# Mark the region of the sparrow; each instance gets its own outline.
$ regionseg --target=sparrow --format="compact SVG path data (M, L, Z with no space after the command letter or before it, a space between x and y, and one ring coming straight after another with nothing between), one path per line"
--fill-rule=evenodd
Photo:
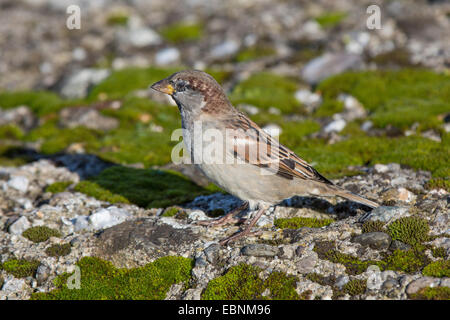
M328 197L337 196L374 208L380 206L374 202L352 193L336 185L322 175L308 163L274 138L232 105L223 89L211 75L197 70L184 70L176 73L151 85L150 88L171 96L177 105L181 115L184 143L190 159L212 182L243 201L243 205L220 218L209 223L209 225L220 225L234 221L233 216L245 208L258 211L242 230L219 242L223 245L248 235L258 233L250 231L266 210L286 199L296 196ZM211 140L205 144L204 134L209 130L220 133L224 140L217 149L223 154L224 161L208 161L202 158L205 150L218 145L218 141Z

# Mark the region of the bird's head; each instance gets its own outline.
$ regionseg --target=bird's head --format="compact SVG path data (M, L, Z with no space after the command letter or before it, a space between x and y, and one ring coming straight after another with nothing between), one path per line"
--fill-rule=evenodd
M233 109L233 108L228 100L224 91L214 78L205 72L196 70L185 70L173 74L166 78L157 82L150 86L153 89L167 94L171 96L177 104L179 108L185 112L220 114L225 113Z

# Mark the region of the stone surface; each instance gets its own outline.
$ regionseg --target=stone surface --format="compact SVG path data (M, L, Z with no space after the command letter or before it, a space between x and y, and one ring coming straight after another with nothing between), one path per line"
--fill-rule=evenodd
M362 245L363 246L368 246L372 248L373 249L383 250L388 249L391 243L391 238L388 234L381 232L371 232L369 233L364 233L360 235L354 237L352 241L353 241Z

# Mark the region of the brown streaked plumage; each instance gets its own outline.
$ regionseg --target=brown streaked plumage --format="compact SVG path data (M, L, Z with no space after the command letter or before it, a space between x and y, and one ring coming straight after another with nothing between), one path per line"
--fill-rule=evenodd
M184 141L192 160L202 159L203 151L192 147L196 141L203 140L203 133L209 129L215 129L223 133L232 128L234 136L228 137L225 133L224 155L237 161L232 162L214 163L199 162L197 165L209 179L230 193L247 202L251 209L258 207L259 211L246 228L240 233L223 240L221 243L228 243L251 233L251 229L267 208L295 195L306 196L339 196L375 208L378 204L350 192L335 185L323 176L309 164L289 149L278 142L242 113L235 109L229 101L220 85L209 75L201 71L191 70L186 70L174 74L152 85L151 88L171 95L177 104L181 113ZM215 225L231 221L230 216L233 212L228 215L211 223ZM202 123L202 132L196 133L193 125L198 121ZM211 143L203 143L203 148L211 147ZM258 150L255 155L249 150Z

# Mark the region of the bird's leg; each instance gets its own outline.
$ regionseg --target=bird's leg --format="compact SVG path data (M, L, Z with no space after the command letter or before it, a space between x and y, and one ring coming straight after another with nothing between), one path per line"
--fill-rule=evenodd
M241 219L235 217L237 214L248 208L248 202L244 202L242 205L219 218L212 221L198 221L197 224L201 225L205 225L209 227L214 226L220 226L239 222Z
M256 214L255 216L245 228L244 230L238 232L227 238L220 241L219 244L224 245L234 241L247 235L259 233L258 231L256 232L251 232L251 230L256 223L260 218L267 208L261 208Z

